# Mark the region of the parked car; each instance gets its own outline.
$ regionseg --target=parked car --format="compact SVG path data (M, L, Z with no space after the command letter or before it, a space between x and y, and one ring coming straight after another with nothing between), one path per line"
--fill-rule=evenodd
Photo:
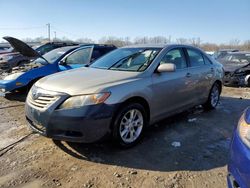
M49 52L42 56L35 50L30 47L26 44L13 38L10 42L15 49L20 53L25 56L35 59L37 59L33 61L18 67L14 68L10 74L6 76L3 80L0 80L0 89L2 89L2 93L10 92L18 89L29 88L34 82L43 77L54 73L66 70L77 68L88 65L91 62L103 55L115 49L116 48L112 45L87 44L83 45L69 46L55 49Z
M4 52L8 50L10 47L6 45L1 45L0 48L0 52Z
M34 84L28 95L26 102L26 117L29 124L33 130L45 136L55 139L77 142L82 142L89 143L97 141L108 134L112 135L116 142L125 147L131 146L139 141L146 127L162 119L179 112L184 111L191 107L201 104L208 109L215 108L218 103L222 86L223 69L221 64L212 59L199 49L191 46L182 45L152 46L147 45L145 46L138 46L124 47L116 50L100 58L88 67L56 74L43 78Z
M233 52L237 52L240 50L236 49L221 49L217 51L216 51L213 56L215 59L220 59L225 57L228 53Z
M250 86L250 52L230 52L232 53L228 53L224 58L217 60L222 64L223 64L225 72L224 83L225 86Z
M31 59L32 61L32 57L25 56L21 54L18 52L12 50L12 51L9 52L1 55L0 60L0 69L7 71L11 71L12 68L18 66L22 65L29 62ZM66 46L71 46L78 45L78 44L70 42L49 42L44 44L32 47L40 54L43 55L52 50L58 48ZM16 41L19 40L12 37L3 37L3 39L4 39L11 43L11 40L13 44L14 38Z
M213 51L205 51L205 53L212 57L214 57L214 53L216 52Z
M250 163L250 107L248 107L244 112L241 117L238 123L238 125L235 129L233 135L230 148L230 157L228 167L228 175L227 179L228 185L229 188L249 188L250 186L250 167L249 169Z
M46 43L39 45L31 47L36 50L36 52L37 50L39 54L43 55L54 49L63 47L68 46L72 46L79 45L79 43L69 42L46 42Z

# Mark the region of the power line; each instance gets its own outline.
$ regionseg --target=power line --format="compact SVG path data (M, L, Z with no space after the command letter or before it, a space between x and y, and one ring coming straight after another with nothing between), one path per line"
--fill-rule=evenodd
M45 28L45 26L38 26L36 27L0 27L0 30L27 30L38 29Z
M82 37L80 35L69 32L65 31L62 30L57 28L58 27L51 26L51 28L52 28L57 31L58 31L67 35L69 35L77 37Z

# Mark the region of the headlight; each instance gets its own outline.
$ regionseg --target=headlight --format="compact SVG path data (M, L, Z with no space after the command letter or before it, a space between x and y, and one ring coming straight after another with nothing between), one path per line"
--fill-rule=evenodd
M249 148L250 146L250 108L248 108L243 114L240 119L238 125L238 132L240 137L244 144L245 143Z
M4 78L4 80L14 80L21 76L21 75L25 73L23 72L19 72L21 73L16 73L9 75Z
M65 101L59 106L59 109L64 109L77 108L83 106L98 104L102 103L109 97L111 93L109 92L104 92L106 93L92 94L88 95L74 96L69 98Z

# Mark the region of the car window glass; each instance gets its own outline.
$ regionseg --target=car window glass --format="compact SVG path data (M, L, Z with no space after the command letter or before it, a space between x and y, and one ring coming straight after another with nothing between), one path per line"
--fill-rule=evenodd
M103 55L102 51L99 49L94 49L92 54L91 61L95 60L96 59L97 59Z
M209 65L213 63L204 55L203 58L204 56L204 61L206 65Z
M201 53L195 50L189 49L187 49L187 51L190 61L190 63L192 67L201 66L205 64L203 57Z
M187 64L182 50L180 49L174 49L167 52L167 53L162 59L160 63L161 64L168 63L172 63L176 65L176 69L182 69L187 67Z
M88 64L90 60L90 56L91 54L92 48L83 48L85 49L81 49L73 53L66 58L66 64Z
M50 51L54 49L55 47L52 45L45 45L43 46L42 46L36 49L41 55L45 54Z

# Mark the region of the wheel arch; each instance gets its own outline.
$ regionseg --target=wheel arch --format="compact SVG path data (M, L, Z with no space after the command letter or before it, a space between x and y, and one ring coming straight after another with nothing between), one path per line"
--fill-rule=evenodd
M120 104L115 111L113 115L112 125L117 115L121 109L125 106L129 104L136 103L137 103L141 104L144 108L146 112L148 124L150 121L150 107L148 101L144 98L140 96L135 96L131 97L127 99L121 103Z
M222 81L218 80L216 80L213 85L216 84L218 84L219 85L220 93L222 92Z

